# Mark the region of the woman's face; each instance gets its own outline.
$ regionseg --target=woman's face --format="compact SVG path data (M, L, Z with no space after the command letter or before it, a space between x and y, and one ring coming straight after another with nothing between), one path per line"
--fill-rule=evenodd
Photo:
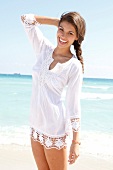
M68 48L72 45L75 40L77 40L77 36L76 31L73 25L70 23L66 21L62 21L59 26L58 28L57 35L57 46L61 48Z

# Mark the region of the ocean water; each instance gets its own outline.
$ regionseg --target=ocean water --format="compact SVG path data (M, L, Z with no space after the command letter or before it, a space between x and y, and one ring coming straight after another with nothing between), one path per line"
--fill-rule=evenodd
M81 98L81 108L82 112L81 129L81 141L82 143L81 148L81 152L94 155L100 157L111 159L113 158L113 101L113 79L100 79L84 78L83 83ZM0 78L0 145L11 144L30 146L29 134L30 132L29 125L29 121L30 103L32 84L32 80L31 76L17 75L2 75L1 73ZM63 100L65 100L64 95L65 97L65 90L62 96Z

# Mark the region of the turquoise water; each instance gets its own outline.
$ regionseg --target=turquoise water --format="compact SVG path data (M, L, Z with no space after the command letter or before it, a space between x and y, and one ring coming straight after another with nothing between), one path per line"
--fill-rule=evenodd
M96 131L109 133L113 133L113 122L112 124L113 116L113 79L84 79L84 81L82 91L82 97L81 101L82 107L82 115L83 125L83 129L93 131L91 130Z
M113 156L111 150L111 146L113 150L113 145L109 145L108 149L108 142L112 142L110 141L113 140L113 87L113 79L98 79L84 78L82 90L81 100L82 116L81 128L82 138L84 144L90 142L89 146L91 146L91 143L96 144L98 143L97 147L99 147L98 153L102 154L102 142L103 144L104 150L106 149L107 156ZM30 100L31 95L32 81L31 76L17 75L0 75L0 144L11 144L15 143L21 145L29 145L29 120ZM94 148L92 151L92 147L87 150L83 144L84 147L83 152L90 152L96 154Z
M15 125L19 126L24 125L28 125L28 120L29 110L31 91L31 76L17 76L5 75L1 75L0 78L0 125L4 126L6 125L10 126L11 125Z

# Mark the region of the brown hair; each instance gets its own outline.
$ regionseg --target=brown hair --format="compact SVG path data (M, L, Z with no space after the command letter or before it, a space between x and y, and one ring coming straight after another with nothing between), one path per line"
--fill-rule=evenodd
M60 19L59 24L59 26L61 22L66 21L72 24L75 28L77 35L78 40L75 40L72 45L74 45L74 49L76 53L76 55L78 59L78 61L79 59L82 65L82 69L84 73L84 63L83 59L82 54L81 44L84 39L85 34L86 30L86 25L85 21L81 16L79 13L75 12L67 12L69 13L64 13L62 14Z

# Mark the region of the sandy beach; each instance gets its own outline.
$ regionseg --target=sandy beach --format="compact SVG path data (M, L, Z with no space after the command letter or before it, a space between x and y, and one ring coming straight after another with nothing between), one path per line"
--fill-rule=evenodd
M37 170L37 168L34 161L31 149L30 147L27 147L15 145L0 145L0 170ZM85 155L81 154L77 161L74 165L70 165L68 166L68 170L103 170L113 170L113 164L112 160L107 160L100 158L95 157L90 155Z

